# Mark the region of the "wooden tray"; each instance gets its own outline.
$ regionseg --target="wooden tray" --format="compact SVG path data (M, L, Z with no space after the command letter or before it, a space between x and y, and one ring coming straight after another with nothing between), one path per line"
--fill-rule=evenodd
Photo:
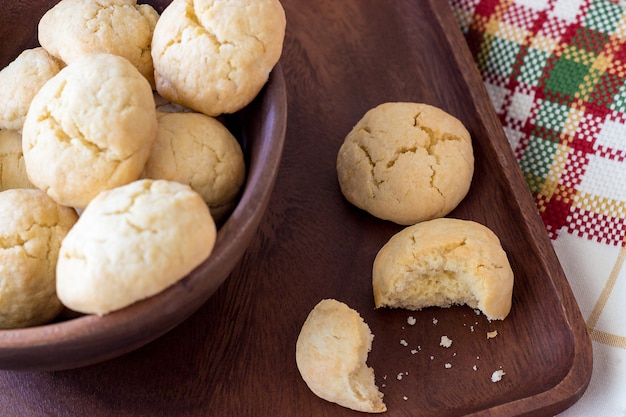
M475 416L553 415L572 405L586 389L591 373L591 346L581 315L472 60L445 0L412 1L394 0L283 0L289 22L282 63L289 95L289 118L284 158L269 209L249 250L224 286L191 318L158 340L134 352L102 364L76 370L51 373L0 372L0 402L5 416L71 415L166 416L347 416L360 414L319 399L308 390L295 366L295 344L301 325L314 305L323 298L337 298L359 311L376 335L368 363L374 368L391 416ZM475 220L491 227L501 239L516 276L512 313L506 320L490 322L467 307L410 312L402 310L374 310L371 289L371 266L378 249L402 227L376 219L350 205L341 195L336 178L335 157L344 137L365 111L385 101L418 101L440 106L463 121L475 140L476 172L469 195L450 216ZM491 382L492 372L502 369L505 374L500 382ZM438 345L443 335L453 340L450 349ZM497 337L488 340L487 332L497 330ZM409 315L416 319L414 326L407 323Z

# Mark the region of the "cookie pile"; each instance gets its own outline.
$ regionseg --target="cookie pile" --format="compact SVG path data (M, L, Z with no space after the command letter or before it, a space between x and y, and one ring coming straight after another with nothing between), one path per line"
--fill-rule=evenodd
M27 327L52 321L64 306L77 312L103 315L160 292L187 274L211 254L216 238L216 222L222 221L235 206L247 173L240 144L220 120L220 115L241 110L257 96L281 55L286 23L280 0L218 0L211 3L198 0L173 0L161 15L151 6L131 0L62 0L44 14L38 25L39 46L24 51L0 72L0 205L8 207L0 222L0 328Z

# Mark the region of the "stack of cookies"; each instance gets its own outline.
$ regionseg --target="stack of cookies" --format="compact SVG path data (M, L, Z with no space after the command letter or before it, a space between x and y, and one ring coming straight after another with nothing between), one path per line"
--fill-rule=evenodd
M40 46L24 51L0 73L0 206L7 207L0 221L0 328L26 327L50 322L65 307L81 313L105 314L157 293L181 279L209 256L215 243L218 224L233 210L245 180L246 169L240 144L219 117L242 109L258 94L281 55L286 23L279 0L239 0L206 2L195 0L175 0L160 14L149 4L136 4L136 0L62 0L42 16L37 30Z

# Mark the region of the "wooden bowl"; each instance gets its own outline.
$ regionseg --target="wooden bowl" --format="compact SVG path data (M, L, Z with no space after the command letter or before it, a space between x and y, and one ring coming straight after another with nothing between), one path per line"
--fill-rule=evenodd
M287 108L286 90L281 68L279 63L272 72L267 84L252 103L238 113L226 117L224 121L241 143L247 166L247 180L236 208L219 228L216 244L210 257L183 279L159 294L104 316L87 315L64 319L46 325L14 330L0 330L0 369L29 370L59 370L79 367L107 360L136 349L157 338L176 326L197 310L221 285L239 261L254 235L267 206L277 173L282 153L286 126ZM36 28L40 17L57 2L49 0L34 0L27 2L5 2L0 12L0 69L12 61L22 50L37 46ZM149 1L160 13L170 1Z

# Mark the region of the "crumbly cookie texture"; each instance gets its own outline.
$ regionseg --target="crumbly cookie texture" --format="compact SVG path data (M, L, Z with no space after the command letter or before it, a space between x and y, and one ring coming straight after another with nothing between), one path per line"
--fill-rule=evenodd
M349 202L377 217L404 225L409 225L446 215L458 205L468 192L474 172L474 157L470 134L460 121L437 107L420 103L393 102L382 104L368 111L349 133L340 148L336 161L339 184L343 194Z
M57 267L57 293L64 305L77 312L101 315L117 310L158 293L180 280L209 256L214 246L216 237L216 226L202 197L186 185L164 180L139 180L99 194L86 208L77 223L62 242Z
M151 44L153 32L159 17L155 9L147 4L137 4L136 0L62 0L46 12L39 22L38 33L39 42L49 53L68 64L85 54L98 53L109 53L121 56L129 60L150 83L154 87L154 70L151 54Z
M0 71L0 129L5 129L21 131L30 105L32 100L41 87L51 78L59 72L63 64L57 60L41 47L25 50L13 61Z
M309 314L303 325L296 344L296 358L297 366L303 379L314 394L326 400L354 410L372 413L380 413L386 411L386 406L383 401L383 395L375 384L374 370L366 365L367 357L372 345L373 337L368 325L364 322L359 313L343 303L333 299L326 299L319 302Z
M407 227L395 235L381 248L374 261L372 278L375 307L394 307L415 310L433 306L446 307L456 304L477 308L490 319L503 319L509 314L511 307L514 276L507 257L497 236L488 227L473 221L448 218L439 218Z
M22 143L21 134L16 131L6 130L0 130L0 191L18 188L35 188L28 178L22 151Z
M236 139L222 123L216 119L200 113L174 112L172 113L158 113L158 133L149 158L142 173L143 178L163 179L185 183L200 194L209 206L214 219L221 219L235 206L237 197L245 178L246 169L242 150Z
M281 56L286 24L285 13L279 0L174 0L163 12L155 28L152 45L152 54L155 70L156 89L166 99L211 116L234 112L244 107L256 96L268 79L270 72Z
M0 328L18 328L44 324L55 318L63 308L56 294L55 283L55 269L61 241L75 223L78 217L74 210L58 205L40 190L30 189L13 189L0 192L0 269Z
M157 133L157 121L154 99L149 83L127 59L111 54L90 54L79 58L64 68L43 86L33 100L24 125L22 142L27 171L30 181L60 204L82 209L101 191L129 183L139 178Z

